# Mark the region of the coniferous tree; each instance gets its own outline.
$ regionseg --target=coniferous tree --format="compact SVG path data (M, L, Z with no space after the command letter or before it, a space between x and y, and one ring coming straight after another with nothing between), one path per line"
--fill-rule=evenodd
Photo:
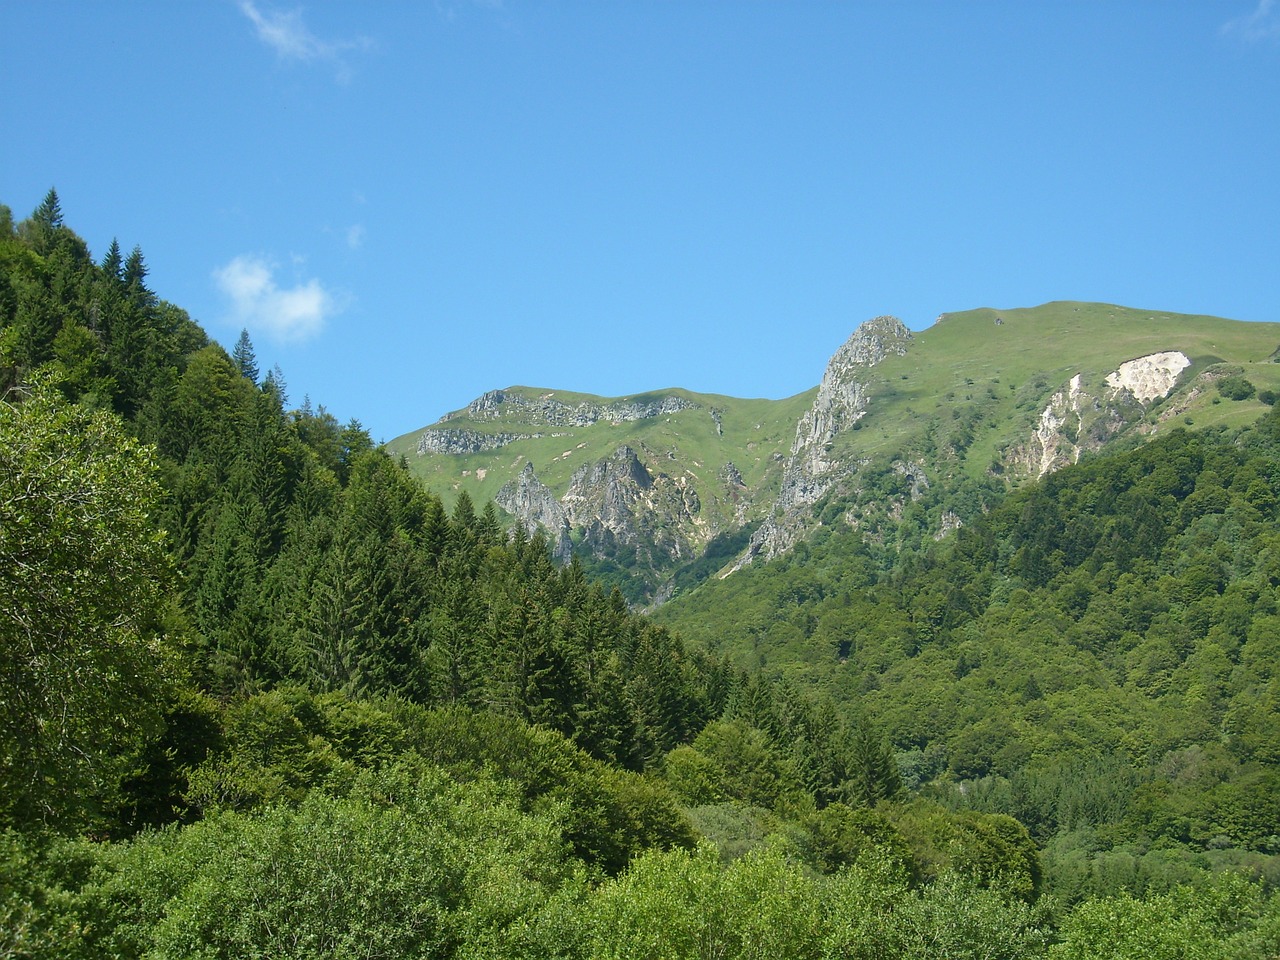
M41 256L47 256L52 253L61 238L61 234L65 229L60 202L55 188L51 187L40 204L27 221L20 225L20 233L34 251Z
M279 364L275 364L265 377L262 386L264 390L274 394L281 408L286 408L289 402L287 384L282 370Z
M114 237L104 257L100 268L106 282L122 285L123 281L124 262L119 243Z
M124 285L135 305L140 308L154 306L156 301L156 295L145 285L148 272L141 246L135 245L126 259L121 278Z
M231 358L238 368L241 375L257 386L259 378L259 370L252 342L247 329L243 327L231 354Z

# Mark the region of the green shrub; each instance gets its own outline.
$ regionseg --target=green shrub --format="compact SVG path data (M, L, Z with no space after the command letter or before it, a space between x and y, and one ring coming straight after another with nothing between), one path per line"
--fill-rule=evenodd
M1219 393L1227 399L1238 401L1248 399L1255 394L1257 388L1248 380L1239 374L1218 380L1217 386Z

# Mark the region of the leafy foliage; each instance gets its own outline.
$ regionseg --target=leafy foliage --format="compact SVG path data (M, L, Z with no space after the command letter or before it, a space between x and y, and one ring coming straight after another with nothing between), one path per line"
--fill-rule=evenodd
M1276 853L1274 791L1273 631L1280 580L1275 562L1280 422L1272 415L1241 433L1174 433L1139 449L1068 468L1014 494L960 531L951 543L879 558L848 534L833 534L781 561L705 586L661 612L660 618L716 652L855 695L895 744L904 770L954 806L1015 815L1050 847L1049 881L1074 898L1108 883L1084 863L1124 851L1172 878L1183 868L1142 858L1141 846L1155 842L1206 855L1234 849L1258 870L1268 871Z
M159 724L158 707L170 675L169 654L162 640L167 588L171 569L161 533L153 527L146 510L158 493L150 453L126 435L110 416L65 403L51 381L37 381L20 403L0 402L0 691L0 816L19 824L66 816L76 822L91 813L82 806L112 789L131 750Z

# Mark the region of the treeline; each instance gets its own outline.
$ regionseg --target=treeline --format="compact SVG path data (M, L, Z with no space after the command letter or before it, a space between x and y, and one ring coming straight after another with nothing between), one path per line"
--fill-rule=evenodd
M53 192L16 231L7 215L0 236L0 368L11 402L22 400L33 383L50 384L76 408L120 415L131 433L154 451L161 483L151 510L166 535L176 574L162 601L153 598L150 629L180 647L195 687L222 701L291 681L318 692L401 697L415 703L480 708L559 730L595 757L640 770L723 711L732 679L728 670L689 656L675 638L629 613L621 599L588 583L577 568L556 569L542 540L506 539L491 505L478 513L464 496L447 517L440 502L374 445L357 421L342 425L322 407L288 409L283 376L277 369L261 380L247 335L230 356L178 310L150 292L140 250L120 264L117 244L95 265L81 239L65 226ZM13 430L30 431L56 414L44 393L39 402L13 412Z

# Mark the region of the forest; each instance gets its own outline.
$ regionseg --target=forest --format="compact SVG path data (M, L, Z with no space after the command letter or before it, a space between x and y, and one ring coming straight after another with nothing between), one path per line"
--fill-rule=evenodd
M912 533L925 500L903 515L898 543L865 544L849 531L827 532L777 562L693 589L659 617L641 617L575 563L554 564L547 543L462 495L449 511L354 420L343 423L309 398L292 404L283 370L261 371L247 332L227 352L182 309L150 290L144 254L114 244L96 261L50 194L26 220L0 209L0 958L39 957L654 957L1280 957L1277 632L1280 577L1280 416L1234 433L1183 433L1081 464L1001 498L982 519L939 543Z

